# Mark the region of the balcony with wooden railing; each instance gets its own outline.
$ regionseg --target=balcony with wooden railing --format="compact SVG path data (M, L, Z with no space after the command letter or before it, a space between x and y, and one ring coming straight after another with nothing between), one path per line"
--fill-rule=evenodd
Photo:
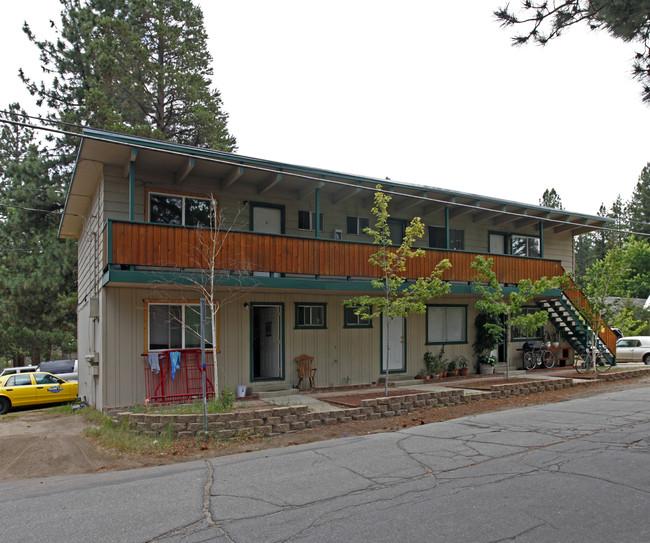
M104 267L116 264L135 267L189 269L206 269L213 261L215 269L245 272L263 272L320 276L377 277L377 268L369 263L370 256L377 251L377 246L370 243L364 243L236 231L224 232L177 226L109 220L104 233ZM424 258L414 259L408 263L406 277L412 279L429 275L439 261L447 258L453 266L442 277L448 281L470 282L474 279L470 266L478 253L426 249ZM499 255L490 255L494 260L494 268L501 283L515 284L522 278L538 279L543 276L563 275L564 271L559 261L545 260Z
M369 278L377 277L378 269L369 262L370 256L378 250L376 244L237 231L228 232L177 226L109 220L104 231L104 267L115 265L127 266L133 269L144 268L191 270L209 268L212 262L215 269L249 273L259 272L324 277ZM443 280L470 283L475 279L471 264L479 253L456 251L425 249L425 256L409 261L405 275L409 280L428 276L441 260L448 259L453 266L442 275ZM517 284L521 278L536 280L544 276L549 277L564 275L565 271L559 261L501 255L489 255L494 261L494 269L501 284ZM581 292L572 285L565 292L577 307L584 309L586 302ZM601 337L614 353L615 337L607 327Z

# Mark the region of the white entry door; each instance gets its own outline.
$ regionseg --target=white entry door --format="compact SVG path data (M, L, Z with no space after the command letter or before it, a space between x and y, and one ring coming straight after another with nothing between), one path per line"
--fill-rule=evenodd
M275 207L259 206L255 206L252 208L253 218L253 231L263 233L282 234L282 209Z
M382 315L382 372L386 371L387 363L390 372L397 371L405 371L405 320L401 317L393 317L389 319Z
M489 233L489 252L493 254L506 254L506 235L498 233Z

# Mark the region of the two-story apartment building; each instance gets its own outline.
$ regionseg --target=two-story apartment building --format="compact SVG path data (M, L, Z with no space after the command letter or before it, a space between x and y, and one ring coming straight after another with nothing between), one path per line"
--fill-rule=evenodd
M219 383L259 390L297 385L295 357L305 353L315 358L317 386L376 382L386 369L386 323L381 319L365 322L343 306L344 299L375 291L369 281L380 273L367 260L376 249L363 229L374 222L371 211L376 184L391 192L391 233L398 244L408 221L418 215L426 225L426 235L417 243L427 254L407 269L410 279L429 274L437 262L447 257L453 265L443 278L451 283L450 294L430 301L427 312L392 324L390 372L413 376L423 367L423 354L444 345L448 358L461 353L473 361L477 293L473 292L470 264L478 254L493 256L500 283L513 286L522 278L559 275L574 268L573 236L606 225L606 219L450 190L373 179L95 130L84 130L59 235L78 240L78 341L80 393L99 408L133 405L164 389L149 355L165 354L159 364L169 364L169 353L197 348L199 284L209 280L208 263L214 262L217 298L223 301L216 321ZM529 310L549 309L555 325L562 329L565 344L580 349L580 294L575 290L550 294ZM510 355L513 366L521 366L521 341L515 330ZM212 200L222 216L218 231L208 228ZM217 235L219 253L206 253ZM606 345L614 347L608 331L602 335Z

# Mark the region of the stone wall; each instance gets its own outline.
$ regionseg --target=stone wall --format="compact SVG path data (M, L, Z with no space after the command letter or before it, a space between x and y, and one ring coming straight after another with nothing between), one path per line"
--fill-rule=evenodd
M404 415L424 407L446 407L474 401L537 393L552 390L557 390L573 386L573 379L555 379L530 382L495 384L491 386L489 392L478 392L466 395L465 390L448 390L362 400L360 407L326 412L310 412L307 406L279 407L208 415L208 430L211 436L221 439L229 439L254 435L268 436L357 420L370 420ZM204 430L202 414L181 415L175 414L150 414L122 412L115 415L117 421L126 424L133 430L142 434L155 436L169 431L178 437L198 436L203 435Z

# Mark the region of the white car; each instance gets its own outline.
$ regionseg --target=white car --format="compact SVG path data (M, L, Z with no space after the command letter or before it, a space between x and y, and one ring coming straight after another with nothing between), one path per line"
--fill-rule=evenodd
M624 337L618 340L616 344L616 358L617 362L642 362L650 366L650 336L632 336L630 337Z

